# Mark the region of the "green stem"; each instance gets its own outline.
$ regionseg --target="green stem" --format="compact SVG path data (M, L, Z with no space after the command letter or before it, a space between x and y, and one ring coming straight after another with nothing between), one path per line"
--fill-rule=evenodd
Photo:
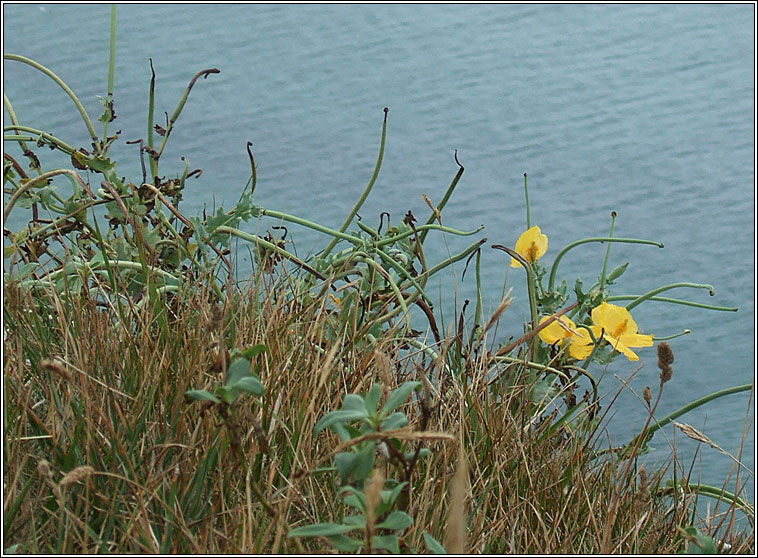
M700 398L684 406L668 415L659 421L655 421L655 424L650 425L642 434L645 440L651 439L655 432L678 418L682 415L715 399L729 395L742 392L753 390L753 384L745 384L720 390ZM637 439L636 436L627 446L633 446Z
M329 228L308 220L274 210L263 209L260 214L277 219L294 223L334 237L336 244L336 239L342 239L360 247L364 246L364 240L346 233ZM326 255L327 251L323 251L322 257Z
M207 75L219 73L221 71L215 68L210 68L199 72L192 78L188 86L185 90L174 112L170 118L163 136L159 149L155 158L159 159L162 154L171 131L181 112L188 98L190 92L196 82L201 76L207 79Z
M457 149L455 152L455 160L459 167L459 169L456 174L451 183L448 187L441 201L436 207L436 209L428 219L426 224L429 225L433 223L437 216L445 206L452 194L464 171L464 167L460 163L457 157ZM420 235L420 241L422 245L428 233L425 229Z
M344 233L365 201L373 187L378 175L382 162L385 144L386 134L388 108L384 107L384 116L382 128L380 147L374 170L369 182L360 198L351 211L343 224L338 231ZM337 237L335 236L322 253L322 257L327 256L338 242Z
M626 310L630 310L642 302L660 293L673 288L682 287L708 289L711 296L714 296L713 286L706 284L698 284L687 282L681 282L677 283L673 283L650 291L638 297L626 306Z
M747 515L754 520L755 513L754 508L746 502L734 494L723 489L707 485L695 483L687 483L688 491L707 496L719 500L726 500L742 510ZM673 487L661 489L661 491L664 495L669 491L674 490Z
M115 57L116 17L116 5L112 3L111 8L110 43L109 48L109 61L107 83L107 101L112 104L114 83ZM104 141L107 141L107 131L109 122L109 118L105 120L103 128L103 135Z
M25 183L12 194L3 211L3 221L6 221L13 207L22 195L33 187L45 182L55 176L63 174L76 175L75 171L68 169L54 169L38 176Z
M530 310L532 328L536 327L538 314L537 309L537 304L535 288L535 283L534 270L531 264L524 258L514 250L502 245L492 245L492 248L499 249L507 253L521 264L526 271L527 277L527 282Z
M5 131L16 130L37 135L39 138L31 138L31 140L40 139L47 141L67 154L70 155L75 151L75 148L46 132L30 127L18 125L14 123L13 125L6 126L2 129ZM5 139L17 139L15 138L10 138L6 137Z
M14 125L18 125L18 121L12 106L9 99L7 95L3 94L3 102L12 124ZM30 151L23 140L19 140L20 146L24 152ZM4 131L6 128L4 126Z
M636 244L645 244L658 246L660 248L664 247L663 243L648 240L625 238L601 237L591 237L573 242L568 245L559 252L552 266L549 277L548 290L552 292L558 265L563 256L571 249L583 244L593 242L614 242Z
M527 229L531 228L530 221L530 209L528 193L527 180L527 173L524 173L524 190L525 194L526 212L526 217Z
M47 68L36 62L28 58L14 54L4 54L4 59L20 62L28 65L38 70L47 75L57 83L71 99L77 108L86 126L91 138L97 143L98 138L91 121L85 109L77 97L69 87L57 75Z
M149 88L147 132L147 139L148 147L153 151L154 145L154 108L155 86L155 74L151 59L150 59L151 78ZM155 182L155 178L157 174L157 160L150 155L149 160L154 184Z
M678 333L666 336L656 336L654 337L655 341L659 341L670 340L679 337L691 334L691 330L687 329L683 331Z
M291 261L322 280L327 280L324 276L307 264L285 250L273 243L267 241L257 236L245 232L238 229L226 226L221 226L214 230L217 233L227 233L231 235L256 244L274 252L283 257Z
M472 231L462 231L448 227L432 224L428 224L417 227L415 230L409 230L394 236L387 237L373 244L377 247L380 247L397 241L413 235L415 232L420 231L425 232L429 230L438 230L459 236L470 236L475 234L484 229L484 225L481 225L476 229Z
M712 310L736 312L739 308L735 307L723 307L688 301L665 297L651 296L647 300L664 302L677 304ZM606 301L610 302L613 301L634 300L638 299L641 295L617 295L607 297Z
M600 290L603 291L606 279L607 263L608 262L611 243L607 245L606 251L599 283ZM608 237L612 237L615 222L616 212L612 210L611 215L611 224L609 232Z
M476 288L476 306L474 324L474 331L476 332L479 327L481 327L482 315L482 288L480 266L481 250L476 252L475 266Z

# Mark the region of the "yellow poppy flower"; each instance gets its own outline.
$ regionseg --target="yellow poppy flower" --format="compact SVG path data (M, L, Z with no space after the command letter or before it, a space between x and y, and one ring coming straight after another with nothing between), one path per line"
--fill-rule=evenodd
M593 342L588 332L583 328L577 328L572 320L564 316L560 316L539 332L539 336L542 341L551 345L557 342L560 345L569 344L569 352L570 356L576 359L583 359L588 357L592 351L593 347ZM541 324L551 317L545 316L540 321Z
M515 244L515 251L529 262L535 262L546 252L548 245L548 239L546 235L542 234L538 226L534 226L523 232ZM510 267L517 267L522 266L520 262L512 257Z
M638 334L637 325L626 308L603 302L602 304L594 308L591 313L593 324L591 328L597 339L602 334L615 350L621 352L631 361L638 361L638 356L629 347L647 347L653 345L653 335Z

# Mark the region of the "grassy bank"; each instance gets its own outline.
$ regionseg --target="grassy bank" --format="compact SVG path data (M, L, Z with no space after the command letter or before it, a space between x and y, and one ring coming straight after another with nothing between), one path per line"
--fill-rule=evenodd
M357 448L325 430L315 436L314 427L322 417L339 408L345 394L364 394L381 382L383 398L409 380L429 381L416 399L400 402L408 423L376 438L394 443L404 453L426 450L416 461L377 453L367 472L409 485L391 508L406 513L414 521L398 533L399 550L426 551L425 532L452 550L492 553L663 553L681 551L687 543L682 529L694 525L704 534L716 532L736 552L748 552L753 546L752 532L729 527L743 512L736 503L722 501L705 520L695 511L693 491L672 489L666 479L686 480L688 466L673 459L666 468L648 471L606 449L603 422L587 423L579 415L561 425L560 414L534 415L523 379L528 371L521 365L505 364L498 368L515 379L507 388L487 389L485 346L459 359L439 358L403 346L391 329L363 347L352 319L337 338L327 339L336 315L321 298L298 306L287 295L286 276L269 284L261 277L236 299L222 306L211 302L208 293L178 294L167 307L134 310L132 327L114 326L106 311L89 298L52 298L41 313L38 299L6 283L5 302L7 336L4 366L5 545L26 552L161 552L212 553L328 551L333 547L325 537L286 537L289 530L308 524L341 523L356 511L345 507L334 455ZM260 344L267 348L252 359L264 390L261 397L241 395L232 405L194 402L185 395L188 390L214 390L224 381L225 347L248 348ZM439 354L459 351L460 341L450 335L435 348ZM376 529L382 517L374 517L374 532L385 535L395 531ZM344 486L357 486L354 476Z
M668 460L653 467L642 464L651 439L670 427L716 451L718 444L679 420L688 411L727 396L751 397L753 385L727 386L665 417L655 411L677 381L674 344L637 326L630 311L649 300L726 312L736 309L662 296L673 288L713 290L713 286L682 281L646 293L613 293L629 263L609 267L611 246L617 243L663 248L659 241L613 236L614 214L608 235L571 241L547 264L548 238L531 220L525 175L526 227L520 237L490 245L475 231L460 231L446 222L444 210L465 170L461 163L440 200L427 200L429 216L380 217L377 229L357 217L381 170L389 112L385 108L377 160L367 185L341 226L313 222L255 204L257 173L250 142L246 147L251 171L234 208L187 216L180 209L183 190L199 170L162 170L162 153L194 86L220 71L212 67L194 75L164 126L155 124L155 73L148 83L147 135L136 142L143 176L124 178L107 151L121 136L113 131L114 9L107 91L98 131L77 97L53 71L18 54L4 56L45 74L69 96L93 142L81 148L16 119L10 99L5 98L4 213L5 225L3 399L4 551L27 553L161 553L446 552L544 554L716 552L754 552L754 510L743 494L747 472L738 455L727 455L722 486L702 486L692 462L682 462L673 446ZM634 437L618 447L610 445L615 396L602 396L606 367L616 359L638 360L640 350L657 353L659 381L638 395L647 416ZM482 257L504 258L530 308L520 331L504 331L500 321L510 310L510 290L496 309L484 309L479 269ZM430 281L457 268L475 285L476 297L447 323L428 295ZM559 262L569 250L586 243L604 243L605 261L593 285L560 279ZM291 240L302 226L320 234L324 244L308 259L297 257ZM430 262L423 249L428 235L444 235L453 255ZM251 277L238 280L235 243L250 251L254 265ZM70 158L69 168L53 167L44 160L49 148ZM269 225L265 235L248 232L252 220ZM9 230L10 216L22 215L22 225Z

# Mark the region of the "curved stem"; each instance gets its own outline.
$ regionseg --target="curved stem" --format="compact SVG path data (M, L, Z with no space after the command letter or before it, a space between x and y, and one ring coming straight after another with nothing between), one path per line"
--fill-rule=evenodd
M448 187L440 203L436 206L435 210L426 222L427 225L432 224L436 218L445 206L452 194L464 171L464 168L459 161L457 155L457 149L455 152L455 161L458 165L459 169L456 174L451 183ZM420 234L420 243L423 244L427 234L426 230Z
M386 135L388 108L384 107L384 115L379 152L373 173L364 191L339 230L340 233L344 233L363 204L371 191L378 176L382 161L384 152ZM337 237L333 235L333 239L322 252L322 256L328 255L337 243Z
M106 112L110 106L111 111L112 109L115 62L115 48L116 26L116 5L112 3L111 8L110 35L109 54L109 59L107 83L107 99ZM107 131L110 118L106 118L103 127L103 135L104 141L107 141Z
M503 245L492 245L492 248L498 249L504 251L519 262L525 268L527 275L527 282L531 320L531 327L534 328L537 326L537 305L535 289L535 284L534 271L531 264L519 254L515 251Z
M22 195L33 187L48 180L58 175L65 174L78 176L76 172L70 169L54 169L38 176L30 180L24 184L14 192L8 201L3 211L3 221L6 221L13 207Z
M472 231L462 231L440 225L431 224L429 225L423 225L418 227L414 230L409 230L394 236L385 238L373 244L378 247L393 243L397 241L413 235L417 231L438 230L460 236L470 236L484 229L484 225L479 226L478 228Z
M666 297L650 296L647 300L664 302L690 306L698 308L708 309L720 311L727 311L734 312L738 311L738 307L723 307L688 301ZM641 295L618 295L606 297L606 301L613 301L634 300L638 299Z
M637 244L645 244L658 246L660 248L664 247L663 243L648 240L625 238L601 237L595 237L579 240L571 243L561 250L556 257L550 272L548 286L548 290L552 292L558 264L567 251L582 244L593 242L613 242Z
M531 228L530 219L530 210L528 193L527 182L527 173L524 173L524 190L525 194L526 214L526 223L527 229Z
M4 54L4 59L20 62L28 65L38 70L47 75L57 83L71 99L77 108L86 126L91 138L96 142L98 141L98 136L86 111L80 101L69 87L57 75L47 68L36 62L28 58L18 55L17 54Z
M67 154L70 155L75 151L75 148L46 132L33 128L19 125L14 123L13 125L6 126L2 129L5 131L15 130L20 131L27 132L31 134L35 134L43 140L47 141Z
M707 284L698 284L687 282L681 282L677 283L673 283L650 291L649 292L639 296L626 306L626 310L630 310L642 302L653 297L657 294L673 288L682 287L708 289L711 296L715 294L712 286Z
M600 278L599 283L600 290L603 291L606 279L607 263L608 262L611 243L607 245ZM611 223L610 230L608 236L612 238L615 221L616 213L617 212L613 211L611 213Z
M154 158L159 159L162 154L171 131L181 112L188 98L190 92L197 80L201 77L207 78L207 75L219 73L221 71L215 68L210 68L199 72L192 78L188 86L185 90L176 109L170 118L165 131L159 148Z
M364 247L364 240L346 233L329 228L308 220L274 210L262 209L260 214L285 221L292 222L331 236L335 238L335 244L337 239L342 239L360 247ZM322 257L326 255L326 252L322 252Z
M728 501L740 509L753 520L756 513L753 507L736 495L723 489L707 485L696 483L687 483L688 492L694 492L700 495L704 495L719 500L723 499ZM660 490L661 495L666 495L669 491L673 490L673 487L668 487Z
M326 277L298 258L275 244L267 241L257 236L245 232L238 229L226 226L220 226L214 230L217 233L226 233L256 244L274 252L298 265L321 280L326 280Z
M700 398L682 407L646 428L641 435L646 440L653 436L656 431L659 430L682 415L715 399L733 394L753 390L754 384L745 384L720 390ZM627 446L633 446L638 437L635 437Z

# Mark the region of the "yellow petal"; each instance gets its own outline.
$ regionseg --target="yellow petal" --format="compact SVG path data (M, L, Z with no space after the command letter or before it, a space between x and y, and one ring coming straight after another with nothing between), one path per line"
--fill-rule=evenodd
M517 241L515 247L515 251L525 259L530 262L535 262L547 251L548 243L548 239L546 235L542 234L538 225L530 228L522 234ZM510 267L517 267L521 266L520 262L512 257Z
M586 330L580 327L575 335L572 336L570 342L569 355L576 359L585 359L590 355L593 349L594 345L591 338Z
M613 337L606 336L609 343L613 346L614 350L622 353L631 361L638 361L639 357L618 339Z
M612 336L617 337L624 334L637 334L637 326L628 310L625 308L604 302L592 310L591 315L594 324L605 329L606 333Z
M653 335L633 334L625 334L619 337L621 342L625 345L629 347L648 347L653 345Z
M575 327L574 323L569 319L561 316L540 331L539 334L540 339L547 344L552 344L559 341L562 343L564 339L569 337L572 335L570 331L567 331L567 328L574 329ZM544 323L551 316L545 316L540 320L540 324ZM559 323L562 322L563 326Z

